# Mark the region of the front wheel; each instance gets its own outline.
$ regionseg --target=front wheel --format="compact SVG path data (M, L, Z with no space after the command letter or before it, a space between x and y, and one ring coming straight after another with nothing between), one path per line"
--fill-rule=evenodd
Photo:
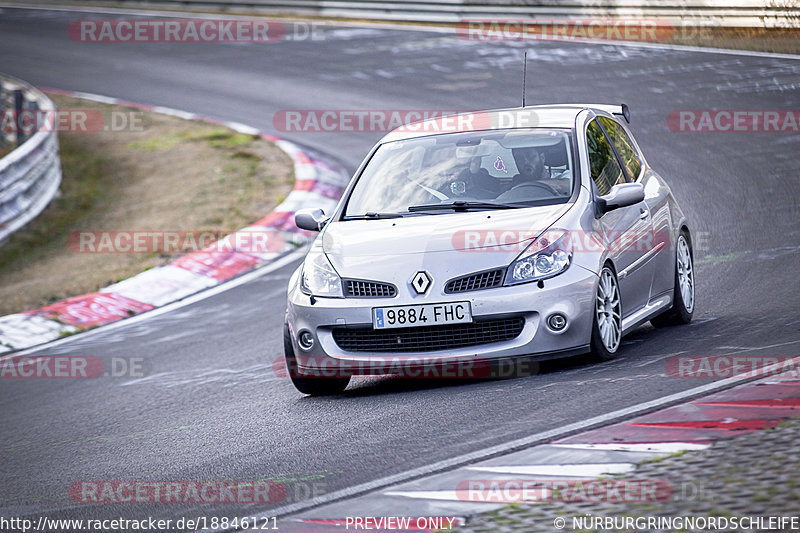
M618 280L613 270L608 266L604 266L601 272L595 296L594 314L590 347L593 358L598 361L607 361L615 358L621 342L621 317L622 313L621 302Z
M654 327L659 328L670 326L688 324L692 320L695 303L695 284L693 266L693 255L688 235L685 231L682 231L677 241L676 248L675 281L673 296L673 304L671 309L651 319L651 323Z
M314 396L338 394L344 391L348 385L350 380L350 376L340 377L306 376L302 374L299 370L292 343L288 325L284 327L284 353L287 372L295 388L301 393Z

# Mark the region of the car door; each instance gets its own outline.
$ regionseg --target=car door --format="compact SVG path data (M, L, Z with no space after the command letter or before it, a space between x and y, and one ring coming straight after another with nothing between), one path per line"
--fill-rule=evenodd
M648 260L648 249L651 232L649 210L643 201L634 205L613 210L602 215L598 221L604 244L609 251L609 257L615 265L621 293L623 318L645 306L648 302L653 275L652 266ZM617 152L597 117L589 123L586 134L594 197L606 195L614 185L629 182L627 172Z
M598 117L620 159L629 179L642 184L645 188L644 208L649 214L650 227L647 235L641 235L640 243L645 254L641 267L650 271L652 275L649 299L652 299L672 289L674 285L673 276L673 262L670 241L671 215L668 202L668 189L661 186L660 178L650 169L645 168L641 154L626 129L617 121L607 117Z

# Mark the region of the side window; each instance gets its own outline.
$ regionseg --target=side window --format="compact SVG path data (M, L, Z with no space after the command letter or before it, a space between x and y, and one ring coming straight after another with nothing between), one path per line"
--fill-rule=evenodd
M587 129L587 137L588 153L592 178L601 196L607 194L613 185L625 183L625 176L611 147L608 140L596 120L592 120Z
M600 122L607 132L629 175L632 180L636 180L641 170L642 166L640 159L634 146L630 139L622 127L617 122L606 117L599 117Z

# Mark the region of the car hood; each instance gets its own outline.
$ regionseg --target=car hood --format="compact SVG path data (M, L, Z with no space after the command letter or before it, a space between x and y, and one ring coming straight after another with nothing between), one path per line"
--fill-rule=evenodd
M554 205L517 209L480 211L440 214L389 219L339 221L328 224L322 236L323 249L341 276L371 279L392 269L392 265L402 264L406 267L425 268L426 264L446 263L463 272L467 272L507 265L534 239L563 215L573 204ZM463 262L470 263L466 271Z

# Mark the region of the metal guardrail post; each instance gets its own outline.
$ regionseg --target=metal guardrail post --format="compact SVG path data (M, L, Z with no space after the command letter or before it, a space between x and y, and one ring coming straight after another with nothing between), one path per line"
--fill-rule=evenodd
M38 113L39 109L39 103L35 100L26 99L23 103L23 111L30 113L32 129L25 132L26 139L29 138L39 131L40 126L39 115Z
M3 118L4 114L5 107L4 100L4 87L1 79L0 81L0 119ZM6 142L5 138L6 136L5 132L0 129L0 149L5 146ZM0 120L0 125L2 125L2 121Z
M23 92L20 88L13 90L13 99L14 103L13 106L14 120L19 125L21 113L23 112L24 98ZM21 127L16 127L16 142L17 146L21 146L25 140L25 134Z

